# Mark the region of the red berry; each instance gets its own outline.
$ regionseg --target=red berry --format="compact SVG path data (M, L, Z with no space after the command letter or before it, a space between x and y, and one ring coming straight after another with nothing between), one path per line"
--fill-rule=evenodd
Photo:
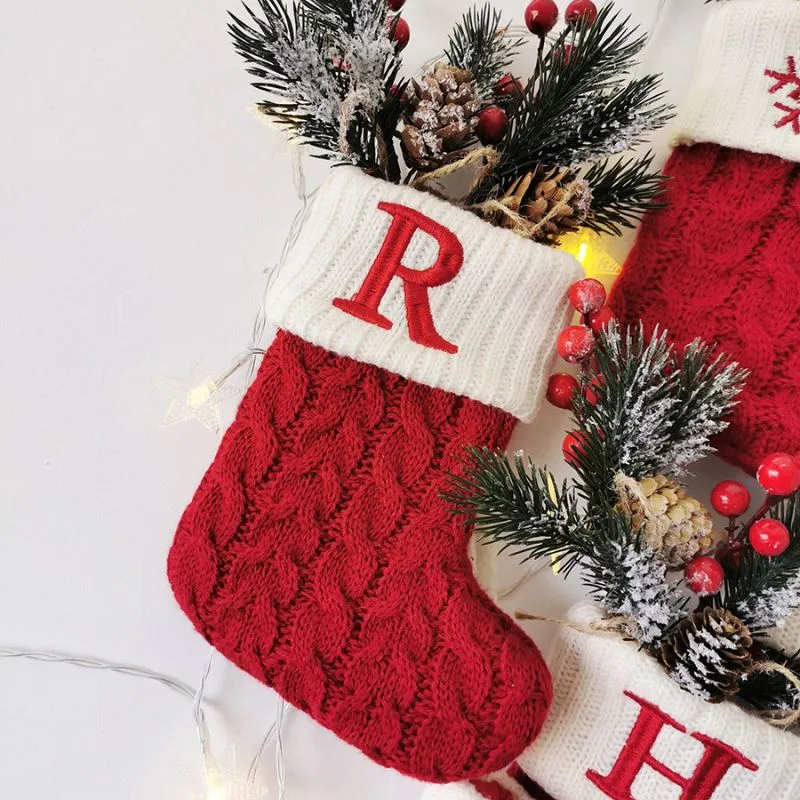
M407 22L402 17L398 17L393 24L391 38L395 42L397 50L400 51L404 49L408 44L410 40L410 28Z
M787 527L777 520L770 518L764 518L754 522L749 531L749 541L754 550L762 556L773 557L781 555L789 546L791 538Z
M551 404L562 409L571 409L573 404L573 398L579 387L578 381L571 374L553 374L549 380L546 397Z
M757 471L757 479L761 486L770 494L780 496L788 496L800 489L800 465L791 455L784 453L777 453L768 456L763 460Z
M562 451L564 459L569 463L573 463L576 454L584 454L585 439L582 433L577 433L568 433L564 439L562 445Z
M589 315L588 321L589 325L594 333L597 334L601 333L605 326L612 321L616 320L617 318L614 312L607 306L602 306L601 308Z
M521 81L513 76L511 73L505 73L498 82L495 87L496 93L503 96L520 97L524 91L524 87Z
M606 292L603 284L595 279L588 278L579 281L572 285L569 291L569 300L572 306L581 314L587 314L599 311L604 305L606 298Z
M557 22L559 13L558 8L554 0L532 0L527 7L525 11L525 21L528 28L533 34L542 37L551 31Z
M387 4L390 9L395 12L400 11L405 4L406 0L387 0Z
M568 327L562 331L557 340L557 352L567 363L576 363L585 359L592 353L595 341L592 331L588 328L578 325Z
M598 14L598 10L595 4L592 0L572 0L567 7L565 14L565 19L567 23L573 25L582 22L588 26L592 25L595 21Z
M684 578L691 591L701 596L717 594L722 587L725 575L723 567L717 559L709 556L703 556L692 560L686 567L684 571Z
M479 139L484 145L497 144L502 140L506 130L508 122L508 116L505 110L493 104L482 110L478 115L478 124L476 129L476 133Z
M713 507L719 514L729 517L736 517L742 514L749 508L751 501L751 495L747 488L739 482L734 480L726 480L717 484L713 489L711 495L711 503Z

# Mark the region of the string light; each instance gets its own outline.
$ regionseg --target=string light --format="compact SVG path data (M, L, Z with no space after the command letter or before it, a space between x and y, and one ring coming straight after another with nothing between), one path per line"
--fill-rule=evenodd
M587 277L595 278L606 284L608 289L621 272L621 266L606 250L603 245L603 240L600 235L587 229L582 229L574 233L567 234L561 238L559 248L574 256L584 268Z
M215 433L219 433L222 426L221 404L227 399L242 394L241 388L226 386L227 381L243 367L247 366L245 385L249 387L255 375L257 357L265 352L260 346L267 323L267 299L275 277L282 268L308 217L311 201L316 191L308 193L302 153L299 144L289 143L293 158L293 184L301 205L293 220L276 265L265 269L267 278L261 304L253 324L249 345L221 375L200 377L195 369L187 378L161 378L159 384L173 386L173 394L159 427L166 428L189 421L195 421ZM264 114L258 113L259 118L264 118Z
M36 650L3 646L0 650L0 659L29 660L43 663L68 665L82 669L100 670L132 678L156 682L192 701L194 722L200 745L205 783L205 796L197 800L261 800L266 797L266 792L256 786L256 777L264 752L273 739L277 739L276 756L276 772L279 796L282 800L285 796L285 753L282 734L288 710L285 701L280 699L277 716L260 745L251 765L244 783L237 783L235 775L225 781L211 751L209 731L203 706L206 681L210 673L214 655L211 650L198 690L194 689L179 679L141 666L107 661L99 658L42 650Z

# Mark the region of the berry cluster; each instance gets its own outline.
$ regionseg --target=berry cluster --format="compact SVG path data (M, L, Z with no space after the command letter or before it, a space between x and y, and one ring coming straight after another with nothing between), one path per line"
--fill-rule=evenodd
M528 28L533 34L542 37L548 34L557 23L559 16L559 9L554 0L532 0L527 7L525 13L525 21ZM594 23L598 13L597 7L592 0L571 0L565 12L565 21L570 25L576 25L581 22L590 25Z
M716 484L711 494L711 505L717 513L728 518L727 540L716 556L709 555L696 558L685 567L684 577L689 588L698 595L713 595L721 590L726 574L724 563L731 569L737 569L739 551L748 544L758 555L771 558L779 556L787 550L791 541L790 531L782 522L767 516L768 511L784 498L800 490L800 456L778 453L765 457L758 470L756 479L768 495L760 508L743 524L738 520L750 507L752 498L748 489L740 481L726 480ZM598 280L584 279L574 284L569 291L569 302L582 317L582 324L570 325L559 335L556 346L559 356L570 364L582 364L591 361L597 335L616 316L606 304L606 290ZM581 391L581 386L573 374L557 373L550 377L546 395L549 402L561 409L572 410L575 398ZM582 448L581 434L572 432L566 435L562 445L563 458L569 463ZM595 402L592 384L583 386L583 395L591 404Z
M503 107L504 103L512 102L522 97L524 87L521 81L510 73L506 73L493 89L498 99L497 104L489 105L478 114L479 122L476 132L477 137L483 145L496 145L504 138L509 122L508 114ZM532 33L542 38L552 30L559 18L559 10L554 0L531 0L525 11L525 21L528 28ZM592 0L572 0L566 9L565 20L569 25L576 26L580 23L590 25L596 20L598 12L597 8ZM563 56L567 62L571 57L572 45L565 45ZM400 6L406 0L400 0Z
M743 484L734 480L725 480L715 486L711 494L711 504L715 511L729 519L727 542L720 552L720 558L708 556L696 559L688 564L685 571L685 579L690 589L700 595L716 594L721 588L725 578L725 569L720 560L728 562L730 568L735 569L738 563L738 554L747 542L761 556L771 558L782 555L790 545L791 536L787 527L778 520L765 516L769 510L784 498L800 490L800 456L794 457L785 453L778 453L767 456L757 470L757 481L768 494L761 506L747 522L739 524L738 520L751 506L751 494Z
M609 322L616 318L613 312L606 304L606 292L603 284L594 279L584 279L574 284L569 291L569 299L572 306L582 316L582 324L569 326L559 335L556 346L560 356L571 365L586 361L592 356L596 337ZM568 410L572 409L574 397L579 390L579 383L572 374L558 373L550 377L546 395L549 402L559 408ZM584 392L585 397L592 403L592 389L589 385ZM564 445L566 453L568 443L566 439Z

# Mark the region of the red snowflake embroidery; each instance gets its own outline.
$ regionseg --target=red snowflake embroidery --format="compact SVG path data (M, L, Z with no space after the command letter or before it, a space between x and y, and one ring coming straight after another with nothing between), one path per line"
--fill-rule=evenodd
M790 55L787 59L787 69L785 73L775 70L765 70L765 75L777 81L768 91L772 94L794 87L786 96L795 104L792 106L778 101L773 105L786 115L775 123L775 128L781 128L791 124L794 135L800 135L800 75L798 75L795 58Z

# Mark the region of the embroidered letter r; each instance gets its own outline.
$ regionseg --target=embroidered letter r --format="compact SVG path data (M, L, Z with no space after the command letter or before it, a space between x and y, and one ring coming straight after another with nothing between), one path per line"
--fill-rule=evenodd
M393 216L392 223L377 256L358 293L351 299L336 298L332 301L335 307L353 316L387 330L393 327L393 322L379 312L379 306L394 277L403 280L407 323L410 339L421 345L453 354L458 353L458 347L441 336L435 328L427 290L450 282L462 268L464 256L463 248L458 238L444 226L414 209L394 203L380 202L377 207ZM435 239L439 247L438 257L432 266L423 270L413 270L403 265L402 261L417 229Z

